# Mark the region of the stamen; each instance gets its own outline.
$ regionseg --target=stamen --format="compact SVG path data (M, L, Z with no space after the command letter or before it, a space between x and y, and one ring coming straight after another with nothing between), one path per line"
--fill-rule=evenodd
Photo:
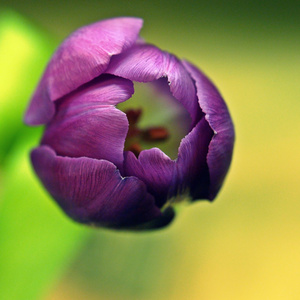
M167 129L163 127L151 127L151 128L144 130L142 135L142 139L146 141L161 141L165 140L169 137L169 133Z
M138 127L137 128L137 124L142 113L142 109L130 109L126 111L125 112L129 123L129 127L126 139L130 139L130 138L138 136L140 133L140 131Z
M126 111L125 112L130 125L134 125L137 124L142 113L142 109L130 109Z
M126 139L132 138L133 137L137 137L139 135L141 131L135 126L129 126L129 128Z
M129 124L127 136L125 142L125 151L129 151L133 152L136 157L137 157L143 149L140 143L143 142L157 142L166 140L169 136L169 133L167 129L163 127L152 127L142 130L138 128L138 122L142 114L142 109L130 109L125 111Z
M128 149L128 151L134 152L133 153L138 159L138 156L143 149L142 148L138 143L135 143L131 145Z

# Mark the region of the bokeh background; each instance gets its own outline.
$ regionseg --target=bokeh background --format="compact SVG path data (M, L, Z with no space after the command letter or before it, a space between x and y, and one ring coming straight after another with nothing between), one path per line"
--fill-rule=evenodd
M59 300L100 299L110 300L143 299L201 299L205 300L246 299L300 299L300 93L300 6L298 1L223 1L219 0L207 1L95 1L68 1L0 0L0 225L0 300L26 299ZM181 208L174 222L166 229L144 233L120 232L89 228L75 224L62 213L39 184L31 169L28 159L29 149L38 143L41 128L26 128L22 123L22 115L31 94L49 58L57 45L71 32L81 26L102 19L122 15L141 16L145 21L141 35L148 41L196 64L213 79L226 100L235 124L237 139L232 165L225 184L214 203L203 201Z

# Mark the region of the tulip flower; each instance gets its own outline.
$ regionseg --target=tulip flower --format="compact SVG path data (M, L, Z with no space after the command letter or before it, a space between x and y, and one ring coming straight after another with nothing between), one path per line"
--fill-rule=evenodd
M182 199L194 200L203 199L213 200L220 189L230 165L234 141L234 129L227 107L219 92L209 79L192 64L143 41L138 35L142 26L142 19L125 17L104 20L79 29L66 39L54 54L47 67L33 96L25 116L25 122L29 125L46 125L40 146L32 151L31 158L34 169L43 184L65 213L78 222L113 228L138 228L161 227L169 223L174 215L172 205ZM139 101L135 100L136 92L145 89L145 96L139 94Z

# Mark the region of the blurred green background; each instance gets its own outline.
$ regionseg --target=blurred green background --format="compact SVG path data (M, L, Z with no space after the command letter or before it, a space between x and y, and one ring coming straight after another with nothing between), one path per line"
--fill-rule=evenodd
M103 299L107 300L140 299L201 299L205 300L242 299L300 299L300 155L300 6L298 1L160 1L52 1L46 2L2 0L0 6L0 238L0 299L33 299L52 300ZM131 233L92 229L77 225L65 217L42 188L34 175L28 162L28 150L38 143L41 130L37 128L27 128L21 124L22 114L44 68L56 46L71 32L81 26L101 19L123 15L141 16L145 21L141 35L148 41L196 64L212 78L226 99L235 124L237 138L232 166L223 188L214 203L199 202L183 208L171 226L163 230L145 233Z

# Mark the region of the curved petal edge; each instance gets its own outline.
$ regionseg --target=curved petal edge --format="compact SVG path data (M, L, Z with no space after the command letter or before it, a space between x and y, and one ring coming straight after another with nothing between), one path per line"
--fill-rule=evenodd
M54 106L49 103L56 100L73 91L80 86L102 74L108 66L111 56L121 53L132 46L136 41L143 23L142 19L130 17L124 17L122 18L108 19L81 28L76 31L67 38L56 51L48 65L36 91L33 96L29 107L26 113L24 121L29 125L39 125L47 123L52 117L54 113ZM51 113L45 109L45 108L52 106Z
M214 135L208 147L207 161L210 179L209 196L210 201L214 199L221 187L229 168L231 162L235 137L234 127L227 107L222 97L217 89L213 84L200 70L190 63L183 60L183 64L194 80L196 86L198 99L200 107L205 114L205 118L214 132Z
M122 177L116 167L110 162L103 160L98 160L84 157L78 158L61 157L56 155L54 151L48 146L40 146L32 151L31 156L32 163L35 170L40 179L52 196L69 216L78 222L98 225L116 228L124 228L142 224L153 220L162 217L160 210L155 206L153 197L147 193L146 186L138 179L134 177Z

